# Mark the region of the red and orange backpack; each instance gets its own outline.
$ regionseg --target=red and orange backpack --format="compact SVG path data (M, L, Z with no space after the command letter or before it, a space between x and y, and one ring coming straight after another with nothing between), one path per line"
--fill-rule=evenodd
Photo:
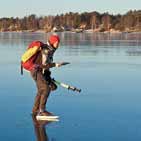
M28 71L31 71L34 67L35 63L34 65L34 62L38 54L41 49L41 46L45 44L40 41L34 41L32 42L31 43L28 47L24 54L22 55L21 60L21 74L23 74L23 68Z

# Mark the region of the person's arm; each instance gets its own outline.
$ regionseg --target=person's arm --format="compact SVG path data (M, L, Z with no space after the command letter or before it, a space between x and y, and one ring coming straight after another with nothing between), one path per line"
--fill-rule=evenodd
M40 65L40 68L47 69L54 67L56 67L56 63L46 63L48 64L44 64Z
M48 69L54 67L60 67L65 64L63 63L65 62L60 63L56 63L52 62L54 63L49 63L42 65L44 64L40 65L40 68ZM68 62L67 64L69 64Z
M56 63L51 61L47 63L47 60L48 52L43 51L42 54L42 65L40 65L40 68L44 69L48 69L54 67L60 67L67 64L71 64L67 62Z

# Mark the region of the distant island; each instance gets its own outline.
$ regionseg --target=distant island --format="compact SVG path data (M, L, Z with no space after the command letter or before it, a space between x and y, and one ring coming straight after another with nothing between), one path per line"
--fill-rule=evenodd
M102 14L95 11L94 12L74 13L71 12L64 14L54 16L48 15L50 16L44 16L38 17L34 14L21 18L12 18L14 17L8 18L0 18L0 31L3 32L11 31L18 32L52 32L50 31L58 32L69 31L78 33L81 32L85 31L92 32L110 32L114 33L123 32L141 32L141 10L136 11L136 10L133 11L131 10L126 13L127 14L122 15L118 14L116 15L112 15L106 12L107 13L102 13Z

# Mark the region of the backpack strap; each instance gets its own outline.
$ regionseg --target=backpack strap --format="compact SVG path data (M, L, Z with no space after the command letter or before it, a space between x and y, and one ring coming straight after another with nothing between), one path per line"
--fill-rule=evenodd
M21 63L21 75L23 75L23 71L22 60Z

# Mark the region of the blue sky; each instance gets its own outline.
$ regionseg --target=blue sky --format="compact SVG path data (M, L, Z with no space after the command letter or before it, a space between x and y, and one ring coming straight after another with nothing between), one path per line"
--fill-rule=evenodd
M27 16L31 14L35 14L38 16L53 15L70 12L79 12L79 13L83 12L87 12L96 11L101 13L105 12L109 12L111 14L116 14L121 13L119 14L124 14L131 9L134 10L141 10L141 0L1 0L0 9L0 17L22 17Z

